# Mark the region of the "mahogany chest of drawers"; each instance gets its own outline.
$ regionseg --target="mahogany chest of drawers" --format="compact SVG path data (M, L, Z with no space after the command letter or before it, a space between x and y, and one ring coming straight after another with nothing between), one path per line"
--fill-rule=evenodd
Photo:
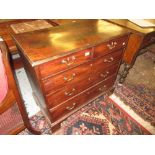
M14 35L13 37L19 49L24 65L26 71L32 86L34 93L34 97L49 121L53 130L59 127L61 122L76 111L98 96L109 91L113 88L121 61L123 56L123 52L127 44L130 31L105 21L99 20L85 20L77 23L68 24L56 27L46 30L42 30L35 32L31 32L23 34Z

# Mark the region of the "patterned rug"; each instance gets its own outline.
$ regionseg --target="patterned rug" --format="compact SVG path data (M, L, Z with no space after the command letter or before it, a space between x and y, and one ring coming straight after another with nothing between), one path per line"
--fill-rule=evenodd
M126 104L130 106L134 111L144 119L147 121L148 121L152 124L151 125L155 126L155 90L148 89L146 86L142 85L133 85L126 83L122 84L124 85L117 85L117 86L114 93Z
M151 133L148 131L134 119L130 116L112 100L108 97L101 96L101 97L90 103L86 106L65 120L62 124L62 126L60 130L52 134L57 135L148 135ZM39 113L31 118L31 122L33 126L37 129L41 130L42 134L51 134L50 128L49 127L43 115L42 115L40 111ZM27 129L20 133L20 135L23 135L30 134L27 130Z
M84 115L82 116L78 116L78 119L68 121L68 125L64 126L63 128L64 132L63 130L62 134L69 135L109 135L110 133L110 131L107 120L103 119L95 118L94 116L94 118ZM59 134L61 133L59 130Z

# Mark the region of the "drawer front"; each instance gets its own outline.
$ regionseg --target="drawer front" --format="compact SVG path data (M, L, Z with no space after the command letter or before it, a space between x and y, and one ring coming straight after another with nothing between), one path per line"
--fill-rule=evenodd
M52 76L58 73L71 68L79 65L92 59L93 55L93 48L91 48L81 51L77 52L73 54L68 55L61 58L59 58L50 62L40 65L39 68L40 74L42 79Z
M127 43L128 39L128 36L124 36L126 37L123 37L109 41L105 43L102 43L98 45L95 47L94 48L94 58L106 55L106 54L111 52L112 51L120 49L125 47Z
M86 63L77 67L67 71L63 73L50 78L43 81L42 80L43 86L43 88L45 92L45 94L48 94L57 90L63 87L67 84L71 84L73 85L77 83L82 80L86 80L86 79L94 77L95 74L96 76L96 72L102 73L103 75L105 69L109 66L112 65L117 62L121 60L122 52L123 51L119 50L118 51L111 53L105 56ZM107 71L106 69L105 71Z
M113 78L111 78L105 81L101 82L96 85L92 87L86 91L71 99L64 103L53 109L50 109L50 111L53 121L56 121L67 114L74 110L83 104L94 98L96 96L104 92L113 86L115 80L114 76Z
M75 68L69 70L61 74L61 73L55 76L50 78L43 81L42 80L44 92L47 94L48 94L57 90L67 85L68 84L74 84L78 82L83 79L84 81L84 79L88 79L88 77L89 77L92 70L91 63L89 62L86 63L81 65Z

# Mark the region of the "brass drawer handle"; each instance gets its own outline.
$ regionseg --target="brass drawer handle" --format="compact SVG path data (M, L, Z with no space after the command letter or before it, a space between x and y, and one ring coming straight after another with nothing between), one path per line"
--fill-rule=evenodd
M71 110L75 108L76 103L73 103L71 107L67 106L66 109L70 111Z
M91 56L92 54L92 52L88 50L89 51L86 51L84 55L87 56Z
M70 78L64 77L63 79L67 82L72 81L75 77L75 75L77 74L73 73Z
M108 62L109 63L114 61L114 59L115 58L111 57L108 59L104 59L104 62Z
M104 78L107 77L110 72L108 71L104 72L106 73L101 73L100 76Z
M105 84L104 86L99 88L99 91L103 92L103 90L104 92L107 86Z
M110 50L116 47L117 46L117 42L112 42L109 44L107 44L107 46Z
M69 96L73 95L73 94L76 90L74 87L71 92L65 92L66 97L67 96Z
M125 46L125 44L127 43L123 42L122 45Z
M75 56L70 57L72 58L69 57L65 60L64 58L61 62L63 63L61 64L67 64L65 65L69 66L73 64L75 60Z

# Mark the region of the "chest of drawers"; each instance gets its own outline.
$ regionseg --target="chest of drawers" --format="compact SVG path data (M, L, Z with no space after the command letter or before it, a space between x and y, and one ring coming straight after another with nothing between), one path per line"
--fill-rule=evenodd
M66 25L53 28L49 30L42 30L38 32L31 33L27 33L20 35L14 35L15 42L20 51L20 54L24 63L24 66L32 86L34 92L34 96L45 115L48 119L53 130L58 128L63 120L94 99L101 94L109 92L113 87L122 58L124 50L127 44L130 32L127 30L104 21L96 20L86 21Z

